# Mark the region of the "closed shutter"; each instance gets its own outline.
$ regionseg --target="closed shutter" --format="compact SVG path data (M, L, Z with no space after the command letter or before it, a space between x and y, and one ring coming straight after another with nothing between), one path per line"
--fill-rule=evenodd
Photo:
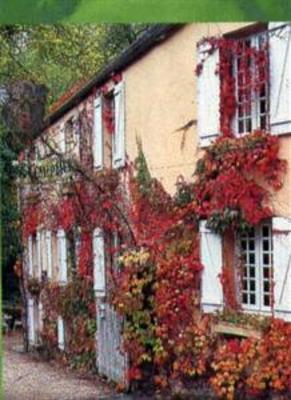
M28 299L27 312L28 331L28 340L30 345L36 344L35 343L35 330L34 311L34 300L35 299L32 298Z
M66 235L64 229L59 229L57 235L58 251L58 255L59 275L59 282L63 284L67 284L67 250Z
M200 221L200 249L201 261L203 266L202 277L201 300L202 308L204 312L212 312L223 307L223 292L221 283L219 277L222 271L222 240L221 236L206 228L206 221Z
M32 251L33 253L32 246L32 237L31 234L28 238L28 273L31 278L33 275L33 260Z
M125 87L124 82L119 82L114 89L114 99L115 121L115 126L113 142L113 167L117 168L125 165Z
M58 344L58 348L63 351L65 350L65 326L63 318L60 316L58 316L57 323Z
M41 244L41 233L39 230L36 235L36 241L37 259L37 268L36 277L40 279L41 279L42 269L42 261Z
M204 44L199 46L198 47L198 63L202 63L203 66L201 71L197 78L197 88L198 110L198 126L199 142L201 146L207 146L218 136L220 129L219 107L220 101L220 81L219 76L216 72L219 60L219 51L217 50L210 54L208 52L210 44Z
M105 296L105 287L106 283L105 276L105 258L104 239L104 235L102 230L98 228L94 229L93 241L94 263L94 288L97 297Z
M273 220L273 266L274 270L273 274L274 284L274 308L275 316L291 322L291 218L275 217Z
M281 23L275 22L277 23L269 23L269 40L270 62L270 115L271 133L278 135L287 133L291 133L291 61L291 24Z
M99 96L95 99L94 104L94 120L93 143L93 153L94 167L97 169L102 169L103 167L103 135L102 112L102 100L101 96Z
M47 275L48 279L51 279L52 277L52 242L51 231L46 231L45 238L46 251L47 263Z

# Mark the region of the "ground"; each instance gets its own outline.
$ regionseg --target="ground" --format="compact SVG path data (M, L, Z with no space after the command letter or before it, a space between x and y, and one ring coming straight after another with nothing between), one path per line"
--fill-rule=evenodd
M22 337L20 333L10 333L4 336L4 363L3 367L4 397L5 400L149 400L158 399L167 400L175 398L164 394L159 396L147 395L143 392L135 393L131 395L119 394L115 392L113 387L97 377L89 379L82 378L75 373L65 370L55 363L41 361L31 354L23 352ZM184 398L190 400L213 400L214 398L210 392L208 387L204 386L195 390L191 395Z
M4 336L4 366L3 370L4 390L4 400L102 400L128 399L130 397L116 394L112 388L104 382L100 380L96 380L82 379L74 373L66 371L54 364L38 361L29 354L24 354L21 342L21 335L13 333Z

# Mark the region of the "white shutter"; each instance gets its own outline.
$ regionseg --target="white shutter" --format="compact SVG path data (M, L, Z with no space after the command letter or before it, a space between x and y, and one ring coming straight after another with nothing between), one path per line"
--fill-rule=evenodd
M58 348L63 351L65 350L65 330L64 321L62 317L60 316L58 316L57 323L58 345Z
M67 284L67 250L66 235L64 230L63 229L59 229L57 233L58 253L59 276L59 282L63 284Z
M37 231L36 238L36 242L37 260L37 270L36 277L40 279L41 279L42 269L42 262L41 245L41 232L39 231Z
M43 305L41 301L39 301L38 306L38 314L39 320L38 324L39 328L39 332L41 332L43 328L43 324L44 312Z
M273 220L273 266L274 270L273 274L274 284L274 308L275 316L291 322L291 218L275 217Z
M115 125L113 149L113 167L117 168L125 165L125 87L124 82L119 82L114 89L114 99L115 121Z
M212 312L223 307L223 292L221 283L219 277L222 271L222 240L221 236L206 228L206 221L200 221L200 248L201 262L203 266L202 277L201 300L202 308L204 312Z
M80 156L80 133L79 124L79 120L77 115L74 115L72 119L73 134L74 146L74 153L77 158L78 160Z
M278 135L287 133L291 133L291 24L281 23L269 23L269 39L270 61L270 115L271 133Z
M208 146L215 138L219 134L220 128L219 106L220 102L220 81L219 76L216 72L219 60L219 53L218 49L211 54L208 53L210 44L204 44L199 46L198 47L198 63L202 63L203 66L201 71L197 78L197 88L198 110L198 133L200 146Z
M32 238L31 234L28 238L28 273L30 277L33 276L33 266L32 245Z
M94 100L94 115L93 148L93 153L94 167L97 169L102 169L103 167L103 134L102 111L102 98L103 97L99 96Z
M93 242L94 264L94 288L97 297L105 296L105 287L106 283L105 276L105 260L104 241L104 237L103 232L100 228L95 228L93 236Z
M45 238L46 251L47 263L47 275L48 279L51 279L52 277L52 244L51 231L46 231Z
M59 139L57 151L58 151L63 154L65 154L66 150L66 136L65 127L65 123L61 123L60 127L59 128Z
M29 298L28 300L27 309L27 314L28 332L28 340L31 345L35 344L35 338L36 338L35 334L35 330L34 311L34 300L33 298Z

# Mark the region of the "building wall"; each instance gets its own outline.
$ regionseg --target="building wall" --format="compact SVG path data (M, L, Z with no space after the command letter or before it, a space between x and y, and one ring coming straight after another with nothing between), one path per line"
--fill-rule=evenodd
M192 175L195 169L196 162L201 155L201 150L198 144L197 119L197 79L195 73L197 59L196 45L204 37L227 33L250 25L245 23L230 23L210 24L204 23L187 25L158 45L130 66L123 72L126 94L125 98L126 120L126 151L131 161L137 156L137 140L141 140L144 153L153 176L159 179L170 193L174 193L177 178L182 175L188 180L193 179ZM274 195L271 200L277 215L291 216L291 134L280 137L281 145L281 157L288 160L288 170L284 180L283 189ZM57 142L60 138L60 128L65 121L78 114L84 106L92 113L92 95L89 98L76 106L48 129L48 135L53 136ZM52 237L52 280L58 280L58 271L57 241L54 233ZM111 166L111 151L107 151L105 155L105 166ZM235 256L224 246L224 259L230 259ZM111 140L107 131L105 143L108 148ZM231 241L233 251L234 246Z
M195 74L196 58L196 44L204 37L228 33L249 26L245 23L202 23L186 25L164 42L153 49L124 72L126 87L126 148L130 159L134 159L137 153L136 139L141 138L144 152L152 175L161 180L167 190L172 193L175 191L175 183L178 176L182 175L187 179L191 179L200 151L198 144L197 121L197 102L196 87L197 79ZM273 196L272 201L278 214L291 215L291 136L281 138L282 145L281 156L289 160L288 171L284 183L284 188ZM181 128L192 121L192 125L189 129L181 130Z
M287 172L284 178L283 188L279 192L275 193L272 199L272 203L274 206L277 215L282 216L286 216L291 217L291 135L287 135L280 138L280 154L282 158L287 160Z

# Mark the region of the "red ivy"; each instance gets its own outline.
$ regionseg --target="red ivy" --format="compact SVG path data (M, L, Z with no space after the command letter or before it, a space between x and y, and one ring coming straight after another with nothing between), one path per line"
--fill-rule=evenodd
M92 276L92 263L93 259L92 240L92 233L86 231L81 233L81 241L80 248L78 256L79 260L78 271L80 276L84 277L88 276Z
M23 212L23 238L26 239L31 235L35 234L38 226L40 224L42 215L40 207L37 205L28 205Z
M62 199L58 205L56 212L56 219L58 222L58 226L62 228L66 231L72 229L75 224L76 220L76 206L73 197L70 197Z
M268 45L267 41L259 48L249 46L245 46L243 40L212 37L203 39L199 44L207 43L209 49L206 53L205 58L196 66L196 76L202 73L205 60L215 51L219 51L219 61L216 72L219 76L220 82L220 129L224 137L229 137L233 136L233 132L232 123L238 106L236 98L236 83L233 72L235 61L239 58L240 62L236 64L237 69L236 74L244 84L240 88L241 104L244 111L251 109L254 94L259 93L267 85L269 85L269 66ZM268 120L265 127L268 128Z
M286 169L286 161L279 159L279 138L262 131L256 131L251 134L238 138L229 138L221 137L211 146L206 149L203 157L199 160L195 174L196 180L194 192L196 197L196 212L202 217L211 220L211 218L229 219L230 226L236 227L239 222L243 221L250 225L256 225L264 219L273 215L269 205L270 190L279 190L282 186L282 176Z

